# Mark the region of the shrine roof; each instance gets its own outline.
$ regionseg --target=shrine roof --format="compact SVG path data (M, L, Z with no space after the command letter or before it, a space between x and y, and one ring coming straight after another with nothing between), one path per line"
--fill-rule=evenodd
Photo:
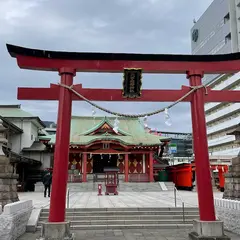
M131 119L127 118L118 118L119 124L118 134L112 132L112 128L114 124L115 117L84 117L73 116L71 120L71 127L70 144L83 145L87 145L97 141L105 140L116 141L125 145L135 145L150 146L159 145L161 141L168 141L169 138L154 135L150 133L146 132L141 122L136 118ZM40 139L45 140L49 140L49 144L55 144L56 136L57 135L41 136ZM100 133L95 134L96 130L104 126L104 124L110 127L106 132Z
M23 117L34 117L33 115L25 111L20 108L20 105L0 105L0 115L4 117L10 118Z
M35 116L30 113L25 111L21 109L21 105L0 105L0 116L5 117L3 118L10 120L11 122L11 119L17 119L22 118L31 120L35 121L35 122L40 128L44 128L46 127L45 125L38 116Z
M21 150L24 152L33 152L31 151L36 152L42 152L47 150L46 146L41 142L37 141L34 141L32 145L30 147L26 147Z
M6 44L8 51L12 57L16 57L18 55L23 56L27 56L40 58L55 59L81 60L90 60L123 61L171 61L201 62L223 61L236 60L240 60L240 52L227 54L209 55L172 54L150 54L128 53L113 53L91 52L73 52L59 51L55 51L36 49L27 48L10 44Z

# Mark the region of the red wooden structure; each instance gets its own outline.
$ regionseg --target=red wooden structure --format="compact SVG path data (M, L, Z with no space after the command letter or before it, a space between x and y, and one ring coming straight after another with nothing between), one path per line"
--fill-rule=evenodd
M178 189L183 189L192 190L193 188L193 182L195 175L192 164L187 164L181 164L168 167L167 169L169 176L169 180L171 180L175 185Z
M195 174L196 170L195 163L183 163L185 164L180 164L172 166L167 167L166 170L168 172L169 180L173 182L178 189L181 189L192 190L194 186L193 185L195 181ZM228 170L228 166L226 165L218 164L214 164L210 166L211 171L216 170L217 170L217 176L215 175L212 176L214 179L216 185L220 191L223 191L225 182L224 172L225 174Z
M61 84L70 86L90 100L99 101L127 101L128 99L122 99L122 89L89 89L84 88L80 85L73 86L73 78L77 72L109 72L116 73L123 72L125 68L142 68L144 73L181 73L186 75L190 83L190 87L183 87L179 90L142 90L141 98L129 99L132 101L139 101L161 102L165 101L172 102L177 100L191 90L191 87L201 86L203 74L228 73L240 72L240 53L221 55L179 55L145 54L107 53L80 53L62 52L31 49L10 45L6 45L11 56L17 59L18 66L23 69L27 69L49 71L57 71L61 77ZM81 100L68 89L62 86L55 85L51 85L50 88L18 88L18 99L25 100L55 100L59 102L57 127L56 146L54 158L54 168L49 220L51 222L64 222L65 215L66 188L68 173L69 141L72 100ZM183 100L191 103L191 109L197 182L200 217L201 221L216 221L215 214L209 162L204 105L205 102L240 102L240 91L223 90L219 91L209 89L199 88Z
M118 195L117 187L118 185L118 173L119 169L117 168L106 168L105 170L104 168L105 174L105 184L106 190L105 195L109 195L111 193L115 194L113 195Z
M228 172L228 165L211 165L211 169L213 170L217 170L218 179L217 186L219 189L219 190L223 192L224 190L225 180L225 178L224 174Z

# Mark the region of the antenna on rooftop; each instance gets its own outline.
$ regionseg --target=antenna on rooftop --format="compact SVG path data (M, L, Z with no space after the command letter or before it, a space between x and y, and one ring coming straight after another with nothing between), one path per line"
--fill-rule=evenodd
M197 22L195 18L193 20L194 25L195 23L196 25L196 21Z

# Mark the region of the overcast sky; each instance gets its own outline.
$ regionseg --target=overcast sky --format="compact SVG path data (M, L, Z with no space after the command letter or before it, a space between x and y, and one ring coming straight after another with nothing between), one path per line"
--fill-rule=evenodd
M1 72L0 99L0 104L22 104L22 108L38 116L43 120L51 120L56 121L57 111L57 102L17 101L17 87L22 86L32 87L36 86L45 87L52 83L57 83L59 79L58 73L23 70L18 68L15 60L8 55L5 44L9 43L26 47L52 50L75 51L122 52L155 53L191 53L190 38L190 30L193 25L193 18L198 19L213 0L0 0L0 68ZM164 131L175 131L184 132L191 131L190 104L182 103L171 109L170 114L172 121L172 126L167 126L164 122L164 115L160 114L148 119L149 126ZM122 74L84 73L78 73L75 79L75 83L82 83L84 87L109 88L122 88ZM183 75L143 75L143 88L154 89L177 89L189 83ZM119 112L136 113L148 112L168 105L170 103L142 103L98 102L100 105ZM73 106L73 115L91 115L92 109L87 103L75 102ZM104 113L97 110L97 115L104 115Z

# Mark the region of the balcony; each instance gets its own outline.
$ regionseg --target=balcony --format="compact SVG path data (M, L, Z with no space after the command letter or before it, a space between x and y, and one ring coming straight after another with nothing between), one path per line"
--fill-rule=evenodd
M212 152L212 155L215 156L222 156L226 155L226 156L230 155L233 156L237 156L240 151L240 147L236 148L234 148L223 150Z
M237 82L235 81L240 79L235 79L235 75L238 75L238 78L240 78L239 74L240 73L236 74L232 77L228 79L221 84L213 88L213 90L221 90L225 89L229 86L235 82ZM213 108L222 103L220 102L215 102L213 103L206 103L205 106L205 111L208 111ZM239 86L234 89L235 90L240 90L240 86ZM226 81L226 85L225 83ZM231 80L232 79L234 80Z
M214 146L223 144L235 141L235 136L227 135L222 137L221 137L210 140L208 140L208 147L212 147Z
M230 106L225 106L227 107L223 109L206 117L206 122L208 123L212 121L216 120L226 115L230 115L228 114L235 112L239 110L240 112L240 103L234 103L234 104Z
M221 131L225 129L227 129L235 126L238 125L240 120L239 117L235 117L237 118L234 118L230 120L224 122L212 127L210 127L207 129L207 133L208 135L216 132Z
M236 84L236 82L240 80L240 72L236 73L238 74L235 74L231 77L223 81L221 82L223 83L221 83L211 89L215 90L221 90L226 89L228 88L234 84Z

